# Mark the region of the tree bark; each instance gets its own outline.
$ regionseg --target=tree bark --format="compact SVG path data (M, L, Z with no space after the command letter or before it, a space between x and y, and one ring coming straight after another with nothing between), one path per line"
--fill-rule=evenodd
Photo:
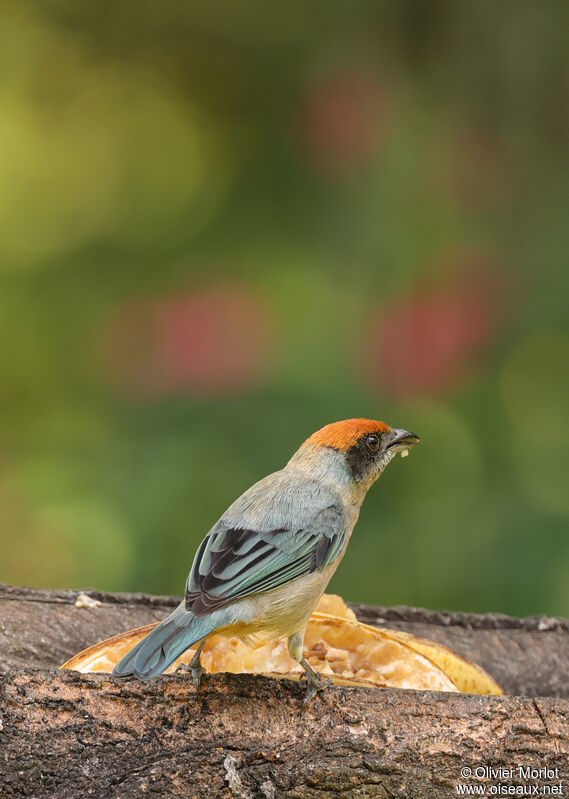
M360 618L441 641L485 667L510 694L523 693L527 696L486 697L384 689L329 688L303 713L299 710L304 688L293 682L246 675L207 675L199 695L186 676L174 675L147 682L59 671L53 668L83 647L125 629L162 618L178 600L171 598L89 593L103 603L97 607L75 607L77 592L53 592L0 586L0 716L0 797L17 797L123 797L156 796L236 799L346 797L408 797L415 799L457 796L462 786L486 789L488 795L504 795L508 786L521 786L530 796L532 783L544 795L569 795L569 702L566 698L569 672L569 624L562 620L539 618L520 620L507 617L433 613L416 609L354 606ZM533 777L521 769L550 769Z

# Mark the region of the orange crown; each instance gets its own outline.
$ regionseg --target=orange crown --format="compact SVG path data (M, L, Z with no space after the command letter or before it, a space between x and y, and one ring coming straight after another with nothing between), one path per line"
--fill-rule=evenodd
M306 444L312 444L330 447L343 451L347 450L357 442L363 435L371 433L383 433L388 432L392 429L384 422L361 418L356 418L337 422L329 424L317 431L307 439Z

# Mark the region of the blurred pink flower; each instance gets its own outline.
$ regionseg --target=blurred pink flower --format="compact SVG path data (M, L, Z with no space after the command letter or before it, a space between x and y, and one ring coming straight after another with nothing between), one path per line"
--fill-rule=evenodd
M387 394L400 398L421 394L437 394L453 388L477 366L498 332L503 298L502 283L486 260L472 262L469 256L465 262L466 269L455 279L431 289L390 301L372 321L370 337L374 379Z
M262 382L271 349L269 315L259 298L246 289L219 286L162 298L133 298L121 305L106 320L102 336L105 371L112 385L123 393L149 399L184 393L193 393L205 395L225 394L249 390Z
M330 76L324 81L309 90L304 100L297 123L305 153L310 166L317 171L335 177L354 170L368 162L384 141L389 107L388 99L385 90L374 76L358 70L346 70Z

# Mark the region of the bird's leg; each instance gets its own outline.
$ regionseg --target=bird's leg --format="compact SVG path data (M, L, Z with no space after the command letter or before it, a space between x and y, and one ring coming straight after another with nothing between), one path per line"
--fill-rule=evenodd
M308 663L304 657L299 661L305 672L305 677L307 681L307 688L304 700L302 706L304 708L313 700L317 693L324 690L326 686L331 682L328 678L325 682L318 673L316 673Z
M204 637L201 642L193 657L188 665L180 665L176 671L189 671L191 676L192 681L197 691L200 689L201 679L203 673L203 669L201 663L200 658L203 647L206 640Z
M198 690L199 692L203 671L200 658L206 639L204 638L201 642L189 665L192 680L197 692Z
M288 650L291 657L301 665L304 671L303 676L307 682L307 688L304 700L302 706L304 708L313 700L317 693L325 689L332 681L328 680L324 681L318 673L314 671L303 655L303 643L305 630L304 629L288 637Z

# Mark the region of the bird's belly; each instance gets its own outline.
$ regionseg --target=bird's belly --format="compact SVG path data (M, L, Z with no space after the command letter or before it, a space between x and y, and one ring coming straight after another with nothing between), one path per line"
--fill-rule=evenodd
M333 568L329 567L324 572L315 572L297 579L272 591L247 597L235 603L232 623L223 630L217 630L228 635L235 635L251 646L256 646L274 638L287 637L304 628L337 565L332 563Z

